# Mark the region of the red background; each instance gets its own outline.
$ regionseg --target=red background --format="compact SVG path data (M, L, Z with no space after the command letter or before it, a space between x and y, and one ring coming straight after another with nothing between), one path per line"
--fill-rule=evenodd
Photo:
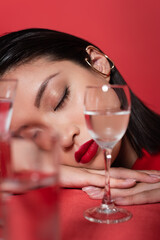
M150 107L160 113L159 95L160 85L160 68L159 64L160 52L160 0L87 0L31 0L6 0L0 3L0 34L29 27L44 27L67 32L84 38L98 45L105 53L111 57L129 85L136 94Z

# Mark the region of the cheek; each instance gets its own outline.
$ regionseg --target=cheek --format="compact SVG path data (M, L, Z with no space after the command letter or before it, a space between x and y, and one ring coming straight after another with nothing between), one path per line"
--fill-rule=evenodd
M90 163L89 162L88 166L85 166L88 168L101 170L105 169L104 155L103 150L99 148L98 153L94 160Z
M80 92L76 92L79 93L74 95L71 105L72 103L72 109L73 107L74 111L78 112L80 112L78 113L83 115L84 101L84 92L82 93Z
M85 123L84 119L85 121L83 110L83 99L84 97L80 90L80 93L74 92L74 95L70 97L70 98L64 107L57 113L57 117L60 119L62 119L63 118L66 122L69 121L73 123L75 122L78 123Z

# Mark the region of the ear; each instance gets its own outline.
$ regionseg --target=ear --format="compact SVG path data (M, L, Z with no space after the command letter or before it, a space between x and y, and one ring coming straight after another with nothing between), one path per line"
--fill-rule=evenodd
M102 73L100 74L104 75L102 76L107 78L105 79L109 81L110 77L109 78L111 70L113 67L114 69L114 65L112 61L103 53L98 50L98 49L91 45L89 45L86 49L86 51L90 57L90 61L86 60L89 65L97 72ZM110 62L112 63L112 67L110 66Z

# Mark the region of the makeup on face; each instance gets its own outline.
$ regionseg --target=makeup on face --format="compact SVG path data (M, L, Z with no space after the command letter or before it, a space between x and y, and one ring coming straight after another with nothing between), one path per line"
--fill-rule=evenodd
M52 128L58 131L58 133L68 139L69 145L65 146L61 146L62 152L63 164L80 167L84 164L90 168L102 169L104 165L103 159L103 153L100 153L98 146L91 138L87 130L83 113L83 107L84 91L87 85L95 85L105 80L100 77L100 78L94 73L73 62L67 61L53 62L49 61L44 58L31 63L29 63L19 66L8 73L8 78L19 78L19 85L16 109L17 114L14 115L13 124L13 128L17 130L25 127L29 128L36 125L40 127L44 125ZM37 137L37 129L34 128L32 132L33 137ZM66 129L72 129L72 137L67 133ZM74 132L78 127L78 131Z
M75 160L79 163L90 163L88 162L92 161L96 154L98 150L98 146L96 142L95 141L91 139L92 140L90 140L86 142L82 145L80 147L78 151L76 151L74 157L75 155Z

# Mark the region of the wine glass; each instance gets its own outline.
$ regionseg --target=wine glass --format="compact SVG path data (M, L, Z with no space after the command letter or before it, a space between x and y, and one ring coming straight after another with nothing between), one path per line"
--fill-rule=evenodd
M123 222L128 220L133 216L130 212L122 208L115 207L113 200L111 199L110 184L110 167L112 160L112 150L118 142L124 135L128 125L130 115L131 105L129 89L126 85L108 85L92 86L87 86L86 88L84 102L84 111L86 123L89 132L91 136L94 140L104 152L105 166L105 183L104 194L101 206L91 208L85 211L84 215L86 219L92 222L105 223L109 224Z

